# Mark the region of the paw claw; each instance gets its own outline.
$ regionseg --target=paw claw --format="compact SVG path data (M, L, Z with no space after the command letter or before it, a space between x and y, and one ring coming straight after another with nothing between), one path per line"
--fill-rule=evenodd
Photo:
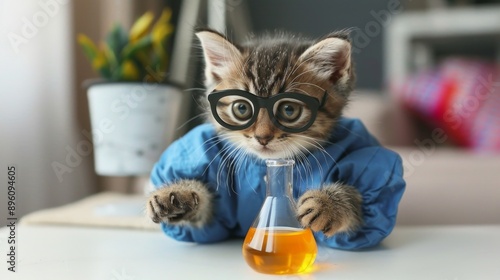
M307 201L311 199L313 199L313 197L311 196L303 198L302 199L301 197L298 203L300 208L300 206L301 206Z
M299 199L298 213L297 217L302 226L309 228L316 232L321 231L325 233L330 232L333 226L331 217L333 213L330 208L329 201L323 198L323 194L319 191L313 191L304 195Z
M153 205L151 201L149 201L149 204L150 208L154 211L151 211L153 215L151 218L154 223L159 223L160 221L160 219L158 215L154 210L154 209Z
M158 195L155 195L153 199L154 199L155 203L162 212L167 212L168 210L163 204L159 202Z
M301 220L302 220L303 217L311 213L313 210L312 208L308 208L304 213L300 214L299 213L298 219Z
M173 192L170 195L170 204L178 208L182 208L182 206L180 202L177 197L177 194Z
M174 191L170 188L166 188L157 191L156 193L151 196L147 205L149 215L153 222L158 223L162 221L169 223L175 223L195 219L196 213L199 207L200 199L199 194L193 191L189 190L178 189Z
M199 204L199 199L198 195L194 192L192 192L192 196L194 201L194 204L197 205Z

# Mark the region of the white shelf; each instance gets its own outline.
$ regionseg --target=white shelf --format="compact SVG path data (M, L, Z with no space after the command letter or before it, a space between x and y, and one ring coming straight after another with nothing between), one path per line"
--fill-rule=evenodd
M427 39L428 43L437 38L441 39L463 37L464 40L469 40L475 36L491 36L493 40L498 40L497 49L500 54L500 5L493 6L483 6L474 8L441 9L422 12L414 12L404 13L395 17L386 30L385 67L386 81L397 81L407 76L411 70L411 66L416 64L417 68L427 66L432 63L431 50L432 45L424 43Z

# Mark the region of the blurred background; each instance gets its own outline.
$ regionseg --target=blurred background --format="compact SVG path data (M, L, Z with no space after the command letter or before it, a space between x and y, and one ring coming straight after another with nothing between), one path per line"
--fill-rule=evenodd
M136 19L147 10L159 15L165 6L172 10L171 22L174 28L169 47L171 56L168 77L184 91L189 114L172 129L176 137L201 122L197 103L203 80L201 54L193 35L193 27L207 25L225 32L236 41L267 31L284 30L316 38L338 29L350 28L357 75L357 86L346 114L363 120L370 131L384 144L400 153L403 159L408 187L402 203L398 223L403 224L421 224L500 223L500 62L500 2L491 0L375 0L369 1L229 0L191 1L129 0L0 0L0 172L1 198L0 217L7 217L6 200L7 165L17 166L17 199L19 216L44 208L59 206L102 191L140 192L148 176L102 176L95 174L93 148L83 144L91 141L89 107L84 81L99 76L91 67L76 39L78 33L84 33L96 42L103 39L116 22L128 30Z

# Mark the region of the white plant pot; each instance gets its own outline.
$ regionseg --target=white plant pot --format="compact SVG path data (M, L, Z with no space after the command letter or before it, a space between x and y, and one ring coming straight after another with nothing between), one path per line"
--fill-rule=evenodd
M174 86L161 84L129 83L98 83L90 85L88 89L88 96L94 148L95 170L97 174L108 176L121 176L144 175L149 174L153 166L164 150L174 139L177 133L177 129L181 124L182 97L183 93L180 89Z

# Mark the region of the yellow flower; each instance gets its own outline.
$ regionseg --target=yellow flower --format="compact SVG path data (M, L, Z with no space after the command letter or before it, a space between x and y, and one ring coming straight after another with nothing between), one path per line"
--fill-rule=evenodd
M154 14L151 12L146 12L146 13L136 20L132 27L130 31L129 38L131 42L133 42L137 41L147 34L150 27L154 19Z
M167 64L168 55L166 51L164 43L166 38L171 35L174 29L172 25L169 22L171 17L172 11L169 9L164 9L160 17L153 27L152 30L152 42L155 53L157 54L160 61L159 69L164 69Z
M139 78L139 72L136 66L132 61L128 60L122 63L122 75L125 80L138 80Z
M164 8L160 17L155 24L153 28L153 30L163 25L168 25L170 21L172 13L171 9L167 8Z

